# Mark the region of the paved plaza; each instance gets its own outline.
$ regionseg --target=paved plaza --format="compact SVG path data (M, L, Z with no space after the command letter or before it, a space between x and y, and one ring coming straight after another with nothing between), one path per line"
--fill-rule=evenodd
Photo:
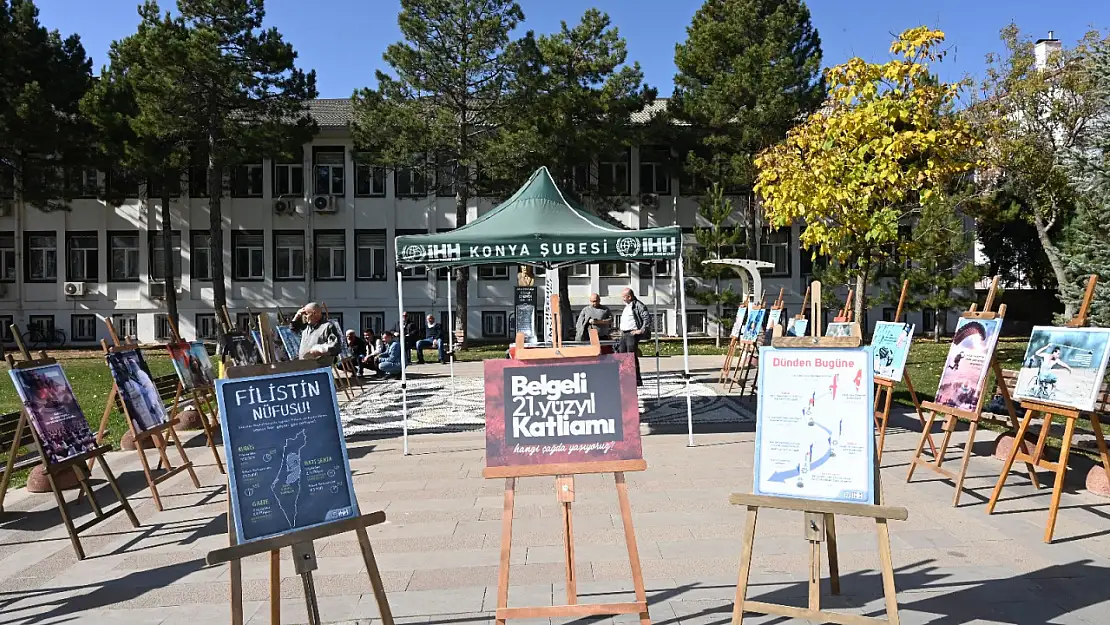
M952 484L920 469L911 484L905 483L906 465L916 441L915 422L902 413L894 418L882 470L884 503L907 507L909 521L891 522L893 555L902 623L908 625L1015 624L1105 625L1110 619L1110 503L1081 489L1086 470L1073 470L1061 507L1054 545L1041 543L1051 490L1034 491L1024 476L1014 473L994 515L985 514L985 504L1003 463L989 456L993 436L980 435L961 507L951 508ZM50 495L12 491L0 519L0 624L204 625L229 622L227 565L205 566L205 553L226 545L226 485L198 436L189 442L203 487L197 491L183 474L163 484L165 511L156 512L133 452L114 452L109 457L143 525L134 529L122 515L88 532L83 540L88 559L77 562ZM398 624L484 625L494 619L504 481L482 479L484 440L481 430L444 423L414 430L406 457L387 413L360 414L379 431L353 438L348 447L362 512L385 510L388 522L369 531ZM628 475L631 503L653 623L660 625L719 625L730 621L745 513L727 502L731 492L751 492L754 436L749 404L719 395L709 359L694 362L700 396L697 446L686 447L685 406L653 427L653 381L646 381L644 454L649 470ZM559 512L551 478L518 479L509 606L548 605L565 601ZM580 601L630 601L632 585L612 476L578 476L574 509ZM764 510L759 517L750 596L765 601L805 605L808 550L800 514ZM324 623L372 623L378 616L356 540L348 535L318 541L316 581ZM823 586L823 606L857 614L884 615L873 521L838 517L842 595L833 598ZM247 623L269 623L267 559L257 556L243 563ZM281 579L283 623L306 623L301 586L285 551ZM344 411L349 427L358 426L358 405L381 405L395 398L374 396L393 387L370 384ZM480 421L480 402L454 406L441 394L423 399ZM480 389L480 365L459 365L457 384ZM745 623L804 623L751 614ZM664 369L674 372L681 360L667 359ZM633 614L601 621L636 622ZM963 450L959 445L949 453L953 464ZM424 371L440 374L445 368L429 365Z

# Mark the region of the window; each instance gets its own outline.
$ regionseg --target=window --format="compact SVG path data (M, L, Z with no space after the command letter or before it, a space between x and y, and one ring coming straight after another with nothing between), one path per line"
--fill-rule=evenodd
M436 281L447 281L450 273L453 270L449 267L440 267L436 269Z
M314 187L316 194L345 196L344 181L344 168L345 154L342 147L323 147L314 149L315 181Z
M788 227L777 230L765 232L760 244L760 260L775 264L768 275L790 275L790 253L791 231Z
M598 183L599 191L604 195L628 195L630 186L629 173L629 162L630 152L626 149L622 154L599 162Z
M264 276L264 233L259 230L232 231L233 261L233 279L243 281L262 280Z
M721 317L717 321L717 327L718 335L723 336L728 336L735 321L738 309L735 307L722 307Z
M138 198L140 181L138 176L121 168L113 168L106 173L106 187L114 193L126 198Z
M587 195L596 190L597 170L592 163L591 164L575 165L572 170L572 180L571 185L574 190L583 195Z
M505 280L509 279L510 271L510 266L506 264L498 264L494 265L480 265L478 268L478 278L481 280Z
M628 263L623 261L604 261L599 263L599 276L603 278L622 277L627 277L629 273Z
M14 315L0 315L0 342L7 344L14 343L14 337L11 331L11 327L14 323Z
M190 253L191 261L191 279L201 281L211 281L212 277L211 253L210 246L211 237L209 232L203 232L193 231L191 234Z
M163 197L163 186L160 178L152 178L147 181L147 197L155 199ZM175 178L171 176L170 183L169 196L175 198L181 196L181 181L179 176Z
M409 311L405 313L405 324L416 324L418 328L423 328L426 324L426 314L422 311Z
M132 339L137 341L137 316L134 314L118 314L111 317L117 334L121 340Z
M273 161L273 173L272 192L275 197L290 195L304 197L304 182L303 149L298 149L292 153L281 157Z
M305 280L305 235L304 231L275 230L273 234L274 244L274 281L297 280Z
M16 269L15 238L14 233L10 232L0 233L0 282L15 282L16 278Z
M590 278L590 264L578 264L568 267L568 276L572 278Z
M926 309L922 311L922 334L931 334L934 332L936 324L936 311L933 309Z
M70 340L75 341L95 341L97 333L96 331L97 319L95 315L87 314L76 314L71 316L71 323Z
M670 157L670 151L668 147L652 146L643 146L640 150L640 194L650 194L669 195L671 191L671 182L669 169Z
M385 329L385 316L384 312L363 312L360 316L360 332L370 331L376 337L380 336Z
M235 165L231 170L231 197L263 197L263 164L258 164Z
M506 312L500 311L482 311L482 336L488 338L499 338L507 336L507 316Z
M100 190L98 177L99 173L96 167L78 167L66 170L67 185L68 189L77 197L88 198L93 198L98 197Z
M670 276L672 272L672 262L669 260L659 260L640 264L640 274L642 278L650 278L653 274L656 276Z
M244 333L250 333L252 322L250 313L236 313L235 325L238 330Z
M98 282L98 237L96 232L66 232L66 280L74 282Z
M666 336L666 321L667 317L665 312L658 312L653 313L654 321L653 330L657 336Z
M414 267L405 267L401 269L402 279L427 279L427 268L424 266L416 266ZM428 234L426 230L411 230L397 229L396 236Z
M28 330L37 330L43 336L48 337L53 334L55 327L54 315L29 315Z
M314 251L315 279L320 280L343 280L345 276L345 230L320 230L314 232Z
M444 197L454 197L456 193L455 185L456 181L456 176L465 181L468 176L466 165L459 164L453 159L442 157L437 161L436 174L437 196Z
M169 318L167 314L160 314L162 313L154 315L155 327L155 340L170 340L172 336L170 329Z
M386 270L387 246L385 230L359 230L355 232L356 255L356 280L381 281L386 280Z
M202 198L208 196L208 189L207 182L208 168L207 164L194 164L189 169L188 175L189 193L190 197L198 197Z
M413 197L426 196L428 191L427 186L427 175L425 170L421 167L401 167L396 169L395 174L395 195L398 197Z
M340 328L345 328L343 314L338 312L331 312L326 315L327 319L336 321L339 324Z
M362 164L355 165L356 175L355 195L362 197L386 196L386 168L378 165Z
M217 324L215 314L211 313L199 313L195 315L196 333L196 340L214 340L217 336Z
M57 238L55 233L43 231L35 232L29 231L25 233L26 262L25 273L27 282L55 282L57 278Z
M702 335L707 334L707 311L687 311L686 316L686 327L688 334L698 334Z
M137 232L117 231L108 231L109 271L109 280L119 282L139 281L139 236Z
M149 261L150 269L150 280L155 281L166 281L166 274L164 256L163 231L148 231L150 257ZM177 231L171 231L171 255L174 278L180 279L182 271L181 262L181 233Z

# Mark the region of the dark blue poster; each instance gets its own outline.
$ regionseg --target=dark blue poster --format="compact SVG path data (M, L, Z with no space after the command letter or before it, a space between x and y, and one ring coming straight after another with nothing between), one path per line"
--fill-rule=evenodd
M228 468L234 522L240 543L254 541L359 515L336 397L331 369L321 369L248 378L217 380L216 389Z

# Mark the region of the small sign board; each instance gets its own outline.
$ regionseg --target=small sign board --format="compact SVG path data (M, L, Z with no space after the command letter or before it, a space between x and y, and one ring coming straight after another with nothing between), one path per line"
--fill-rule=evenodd
M873 372L870 348L780 348L762 347L760 351L759 392L756 432L755 494L854 503L875 504L873 393Z
M905 367L915 327L908 323L878 321L873 332L871 345L874 353L874 376L897 382L901 381Z
M236 532L240 542L250 542L359 515L331 369L321 368L305 372L295 372L254 377L217 380L216 391L228 468L230 495Z
M595 357L531 360L485 360L486 454L487 467L558 464L642 459L634 354L608 354Z
M794 318L789 321L786 331L786 336L798 337L802 337L806 336L808 328L808 319L804 318Z
M281 341L285 351L290 360L299 360L299 356L301 340L301 336L290 327L285 325L276 327L277 333Z
M1002 318L989 319L961 318L958 324L941 374L935 399L936 403L963 410L974 411L978 409L987 377L991 369L991 364L1002 324Z
M753 342L757 340L764 329L767 309L753 309L749 314L745 322L742 337L743 340Z
M852 337L853 329L854 324L850 322L835 322L827 324L825 337Z
M532 343L537 341L535 322L538 293L538 289L533 286L517 286L514 290L514 315L516 331L524 334L526 342Z
M1087 411L1094 410L1102 385L1110 355L1110 328L1071 328L1038 326L1033 329L1015 387L1015 397L1060 405Z
M745 318L748 311L746 307L738 307L736 313L734 323L730 335L733 338L739 339L741 335Z

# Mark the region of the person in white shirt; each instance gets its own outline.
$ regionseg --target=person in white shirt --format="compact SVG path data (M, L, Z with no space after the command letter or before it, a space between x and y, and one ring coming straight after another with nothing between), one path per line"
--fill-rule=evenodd
M626 305L621 315L619 324L620 336L616 351L622 353L632 353L635 357L637 386L642 386L638 345L640 341L650 338L650 316L645 305L639 301L630 289L624 289L622 293L622 299Z

